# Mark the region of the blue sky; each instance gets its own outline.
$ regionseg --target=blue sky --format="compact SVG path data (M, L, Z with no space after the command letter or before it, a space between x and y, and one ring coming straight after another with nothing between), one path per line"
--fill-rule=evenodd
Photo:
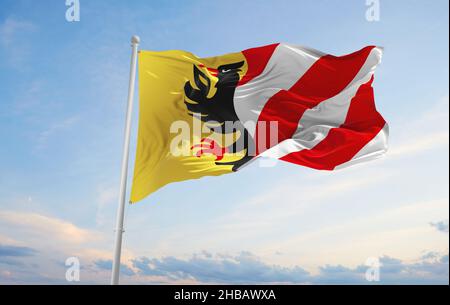
M391 150L384 159L332 173L326 173L283 163L271 168L261 168L256 164L237 174L169 185L139 204L127 208L123 283L364 283L364 264L368 257L379 257L382 264L381 283L448 283L449 147L448 1L380 1L380 22L368 22L365 17L367 7L364 0L340 1L228 1L221 3L209 1L157 1L81 0L81 22L70 23L65 20L65 0L2 0L0 6L0 231L0 283L65 283L64 261L71 256L79 257L82 265L82 283L108 283L111 257L130 57L130 36L137 33L142 39L141 48L151 50L182 49L204 56L212 56L276 42L305 45L339 56L373 44L385 47L383 62L377 71L375 89L378 108L391 126ZM132 156L135 150L137 106L134 113Z

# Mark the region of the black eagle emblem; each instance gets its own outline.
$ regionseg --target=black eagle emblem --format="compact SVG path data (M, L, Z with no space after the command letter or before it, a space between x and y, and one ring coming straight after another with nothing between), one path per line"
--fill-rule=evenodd
M244 60L240 62L233 63L220 66L216 69L207 68L213 76L217 76L218 80L215 86L216 92L213 97L208 97L211 90L211 79L194 64L193 69L194 80L196 88L191 85L190 81L186 82L184 89L186 99L185 103L190 115L197 115L204 122L209 122L213 121L219 123L220 127L212 127L211 131L218 132L225 134L240 132L239 138L231 145L227 147L221 147L211 139L203 139L202 144L194 146L201 148L200 152L196 155L200 157L204 152L216 154L216 165L233 165L233 171L237 171L241 167L253 158L250 154L254 147L254 141L249 135L248 131L240 121L236 113L233 100L236 88L240 80L239 73L244 64ZM245 149L245 155L239 160L232 162L221 162L224 152L237 153L243 148ZM228 130L226 122L233 122L235 128ZM205 66L200 65L201 68Z

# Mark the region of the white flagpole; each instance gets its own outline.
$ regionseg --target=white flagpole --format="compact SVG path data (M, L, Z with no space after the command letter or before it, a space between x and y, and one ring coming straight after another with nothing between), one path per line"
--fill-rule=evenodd
M123 153L120 185L119 198L119 202L117 214L117 219L115 235L115 243L113 263L111 283L113 285L118 285L119 283L122 240L124 229L123 227L124 223L124 216L126 196L126 190L128 169L130 137L131 129L131 123L135 86L136 72L138 48L141 39L137 36L133 36L131 40L132 51L130 75L129 85L128 102L126 118L125 135L124 140Z

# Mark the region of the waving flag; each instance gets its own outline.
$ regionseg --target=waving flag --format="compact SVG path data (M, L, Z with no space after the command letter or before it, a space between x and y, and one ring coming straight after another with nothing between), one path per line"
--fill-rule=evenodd
M321 170L331 170L378 157L387 151L388 125L376 109L373 92L374 70L381 60L382 50L372 45L354 53L340 57L324 54L313 49L285 44L275 44L212 58L199 58L190 53L182 51L151 52L142 50L139 55L140 117L137 150L131 200L137 202L168 183L234 172L260 157L269 157Z

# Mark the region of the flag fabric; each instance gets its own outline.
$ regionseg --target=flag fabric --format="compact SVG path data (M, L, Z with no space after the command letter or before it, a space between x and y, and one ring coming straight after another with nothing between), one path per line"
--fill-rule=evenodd
M351 54L340 56L328 55L313 49L285 44L273 44L216 57L200 58L185 51L167 51L163 52L143 51L139 52L139 79L140 107L138 140L131 198L131 202L137 202L168 183L235 172L261 157L272 158L320 170L332 170L379 157L387 151L388 125L376 109L373 90L374 72L382 57L382 48L369 46Z

